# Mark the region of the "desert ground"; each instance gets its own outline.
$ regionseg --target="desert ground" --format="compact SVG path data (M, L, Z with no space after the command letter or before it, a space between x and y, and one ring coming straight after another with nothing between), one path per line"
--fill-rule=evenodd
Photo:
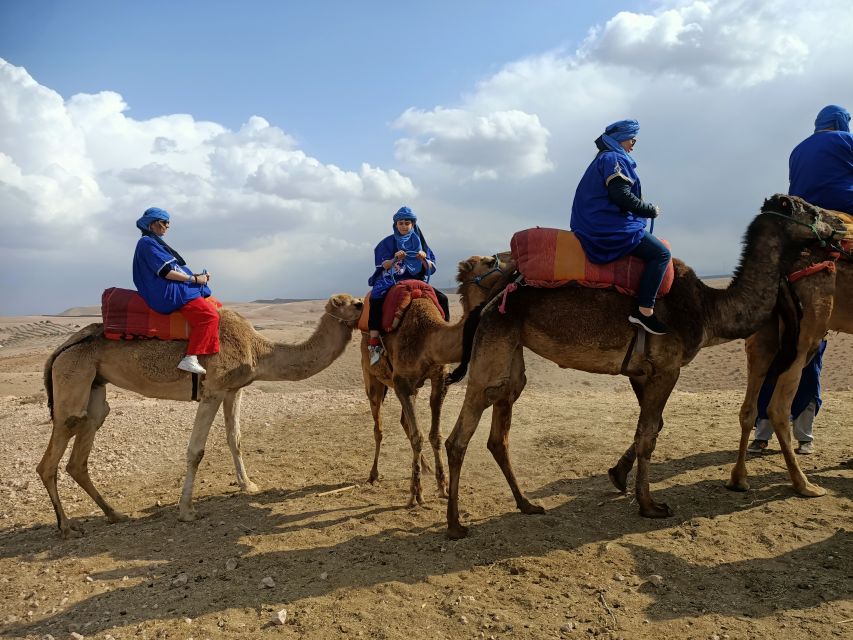
M35 470L51 430L42 382L42 366L49 353L77 328L98 320L96 308L79 308L57 317L0 317L0 636L7 638L195 638L384 638L561 638L644 639L853 638L853 338L832 334L825 357L824 406L816 422L816 453L800 459L809 478L829 490L825 497L807 499L794 495L779 450L749 460L751 490L740 494L724 489L739 437L737 414L746 378L742 340L706 349L684 371L668 405L651 470L652 493L675 509L676 516L658 521L641 518L632 495L618 495L605 474L632 440L638 411L627 379L564 370L527 352L528 386L515 408L511 443L515 470L527 494L548 509L545 515L527 516L518 513L504 478L486 448L489 411L470 445L461 480L460 507L471 536L452 542L445 535L445 505L425 473L426 507L407 508L411 450L399 423L400 405L391 394L384 406L385 433L377 485L366 484L374 449L371 414L363 391L357 331L342 357L321 373L303 382L257 383L245 391L242 419L244 459L260 493L239 493L220 415L214 425L195 485L196 522L178 522L177 504L185 470L185 454L195 403L152 400L109 386L111 412L97 438L90 462L92 479L112 505L132 518L112 526L60 465L59 491L69 515L81 519L86 535L65 541L59 537L51 504ZM294 343L308 338L322 314L323 300L282 304L231 304L271 339ZM443 416L444 434L451 431L464 396L464 383L449 391ZM417 406L422 428L429 423L425 391Z

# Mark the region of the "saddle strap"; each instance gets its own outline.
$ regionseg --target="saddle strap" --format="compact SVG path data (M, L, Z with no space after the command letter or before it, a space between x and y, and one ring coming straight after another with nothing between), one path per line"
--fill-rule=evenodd
M789 273L788 280L791 283L824 270L828 270L831 274L836 271L836 264L834 260L828 260L815 264L790 274Z

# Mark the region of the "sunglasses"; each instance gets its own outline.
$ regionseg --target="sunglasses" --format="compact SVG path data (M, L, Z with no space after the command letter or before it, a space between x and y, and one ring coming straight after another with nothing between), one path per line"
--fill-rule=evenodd
M170 225L170 221L158 220L159 223L166 227L169 227Z

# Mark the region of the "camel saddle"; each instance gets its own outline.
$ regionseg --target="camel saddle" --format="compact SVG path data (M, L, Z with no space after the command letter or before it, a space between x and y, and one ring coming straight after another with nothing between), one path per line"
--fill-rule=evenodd
M573 232L559 229L538 227L519 231L513 235L510 245L512 256L527 285L535 287L554 288L572 284L593 288L614 289L624 294L635 296L645 264L643 260L631 256L627 256L606 264L594 264L587 259L578 239ZM674 270L671 259L656 297L661 297L668 293L674 280ZM668 248L670 243L661 240Z
M113 287L106 289L102 295L101 310L105 337L112 340L148 339L153 338L163 340L188 340L190 327L183 315L178 311L168 314L162 314L151 309L137 291ZM212 296L204 299L216 308L222 308L221 302Z
M438 310L442 319L446 319L439 303L438 299L432 286L423 281L417 280L405 280L391 287L386 296L383 306L382 328L384 332L389 333L398 327L412 301L421 298L430 299ZM358 327L362 332L369 332L368 325L370 298L370 291L364 298L364 306L359 320Z

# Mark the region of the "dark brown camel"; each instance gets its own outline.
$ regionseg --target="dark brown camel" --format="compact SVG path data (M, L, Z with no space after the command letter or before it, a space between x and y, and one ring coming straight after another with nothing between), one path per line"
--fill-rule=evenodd
M440 496L447 498L447 486L441 452L443 440L440 428L441 409L446 392L446 365L462 358L462 338L465 321L471 311L489 299L502 285L507 266L500 256L487 257L473 256L458 264L457 279L464 315L455 325L444 321L433 303L423 299L413 301L397 329L382 338L388 356L372 367L369 363L367 334L363 336L361 346L363 378L374 422L375 454L368 481L372 483L379 479L378 462L383 433L381 418L381 407L389 387L393 389L402 406L400 421L412 447L413 457L409 505L423 504L420 467L429 468L422 456L423 437L417 424L414 405L418 391L428 378L431 385L430 399L431 421L429 440L434 453L436 482Z
M853 262L843 259L833 263L833 268L822 270L797 280L790 285L802 308L795 359L778 377L774 393L768 407L768 416L772 423L795 490L800 495L811 497L825 495L825 490L807 479L800 467L792 447L789 416L803 368L816 352L819 344L829 330L853 333ZM774 317L745 342L748 367L748 384L743 404L740 411L741 436L738 457L726 487L734 490L744 491L749 489L746 466L747 444L757 416L757 398L763 382L779 349L779 322ZM815 247L801 256L790 269L796 271L827 260L832 249Z
M500 313L494 301L483 309L473 342L469 381L461 413L446 443L450 476L450 492L447 515L449 537L464 538L468 530L459 521L459 480L465 452L485 408L494 405L488 447L506 477L519 509L524 513L542 513L545 509L529 501L519 487L510 463L508 440L513 405L526 384L522 346L566 368L629 377L641 408L633 445L611 471L615 484L624 486L635 457L639 458L635 494L643 517L665 517L673 514L667 505L653 501L649 488L649 464L662 425L662 412L683 367L691 361L702 347L752 335L773 313L781 275L786 272L802 246L817 239L828 239L841 234L842 223L822 210L790 196L778 195L769 198L746 232L741 261L728 290L717 290L704 285L691 269L676 259L674 284L669 294L660 300L656 311L672 331L665 336L648 336L645 354L634 354L623 364L636 335L627 319L634 300L614 292L582 288L538 289L523 287L510 295L505 315ZM466 356L453 378L461 377L468 360Z

